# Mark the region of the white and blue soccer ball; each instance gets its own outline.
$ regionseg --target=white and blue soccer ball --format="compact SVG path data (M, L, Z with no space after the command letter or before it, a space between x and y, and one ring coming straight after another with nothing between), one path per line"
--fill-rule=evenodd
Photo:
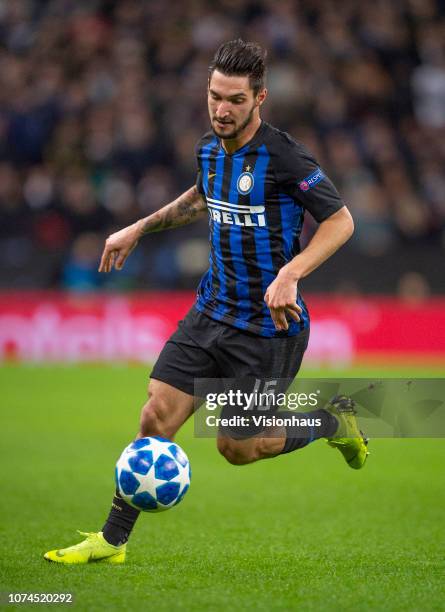
M125 448L117 463L115 473L116 485L121 496L127 503L141 511L154 512L164 511L176 505L182 500L190 485L191 473L189 461L183 450L176 444L166 439L156 436L138 439Z

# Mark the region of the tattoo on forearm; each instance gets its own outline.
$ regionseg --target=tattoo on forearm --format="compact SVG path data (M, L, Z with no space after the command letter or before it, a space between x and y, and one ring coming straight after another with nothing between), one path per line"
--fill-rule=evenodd
M158 211L154 213L145 219L141 229L143 234L155 232L187 224L193 221L206 209L206 205L202 197L195 186L185 192L175 200Z

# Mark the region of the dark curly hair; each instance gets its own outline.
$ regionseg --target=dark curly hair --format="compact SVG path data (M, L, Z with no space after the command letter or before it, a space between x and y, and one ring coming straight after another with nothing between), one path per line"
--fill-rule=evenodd
M209 81L215 69L228 76L248 76L250 85L255 95L264 88L266 71L266 60L267 52L261 48L261 46L253 42L245 42L241 39L237 39L222 44L218 49L209 67Z

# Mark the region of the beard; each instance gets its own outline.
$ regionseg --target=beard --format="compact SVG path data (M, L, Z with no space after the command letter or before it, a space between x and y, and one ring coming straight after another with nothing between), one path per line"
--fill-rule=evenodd
M235 125L232 131L227 133L221 133L220 131L214 124L215 116L213 119L212 124L211 122L213 132L220 138L223 140L232 140L236 139L247 126L251 123L256 106L255 103L242 123L238 126Z

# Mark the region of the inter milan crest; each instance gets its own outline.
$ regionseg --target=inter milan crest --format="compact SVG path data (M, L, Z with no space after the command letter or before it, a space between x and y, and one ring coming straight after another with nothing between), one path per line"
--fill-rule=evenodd
M237 181L237 189L240 194L243 195L249 194L252 190L254 185L254 177L252 173L246 171L242 173L239 177Z

